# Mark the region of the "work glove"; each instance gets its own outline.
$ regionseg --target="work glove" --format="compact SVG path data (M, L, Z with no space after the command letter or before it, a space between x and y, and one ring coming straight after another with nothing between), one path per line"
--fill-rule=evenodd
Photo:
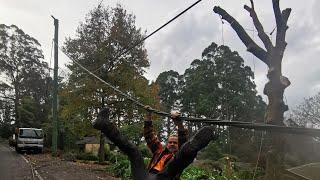
M181 114L179 111L171 111L171 117L175 125L177 126L182 124L182 122L180 118Z

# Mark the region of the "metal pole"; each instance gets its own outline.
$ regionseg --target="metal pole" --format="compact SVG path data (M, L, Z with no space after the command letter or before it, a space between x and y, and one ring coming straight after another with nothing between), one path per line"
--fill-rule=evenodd
M55 156L57 155L57 150L58 124L58 118L57 114L58 110L57 94L58 90L58 29L59 23L58 19L57 19L52 16L52 17L54 20L55 31L54 38L54 70L53 89L53 100L52 107L53 105L52 111L53 115L53 119L52 126L53 124L52 139L52 155Z

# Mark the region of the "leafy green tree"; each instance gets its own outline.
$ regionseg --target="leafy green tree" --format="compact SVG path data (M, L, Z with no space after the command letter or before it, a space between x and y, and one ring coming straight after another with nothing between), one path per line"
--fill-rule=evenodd
M219 116L218 109L218 103L217 99L218 97L217 93L218 85L217 81L214 76L214 66L212 61L207 60L203 60L195 59L191 64L190 68L187 69L183 75L183 80L181 96L182 112L186 113L191 116L198 117L202 115L213 118Z
M0 120L0 137L7 138L13 134L13 129L11 126L11 124L14 120L13 103L13 101L1 100L0 101L0 115L1 113Z
M6 98L13 100L14 104L14 121L17 126L24 126L23 122L20 122L21 118L19 116L19 107L21 104L21 100L26 96L31 96L38 102L36 102L38 113L35 119L40 122L47 118L49 103L48 83L50 83L47 78L46 70L48 69L47 63L43 62L43 55L38 41L24 32L15 25L8 26L0 23L0 70L2 71L1 76L6 80L0 84L3 87L7 87L6 94L7 94Z
M254 76L249 66L244 66L244 62L237 52L232 51L226 46L218 46L214 43L213 43L205 49L202 54L202 60L195 59L191 64L191 67L186 70L183 76L184 82L182 97L183 110L195 116L203 115L212 118L218 118L227 120L250 121L253 117L254 108L258 108L259 103L263 105L262 97L258 96L255 87L256 87L253 81Z
M129 95L135 95L143 102L150 102L151 87L148 84L148 80L143 76L144 68L149 67L146 51L143 44L134 47L124 55L119 57L119 54L132 45L143 38L143 34L140 29L136 27L134 15L128 13L122 6L118 5L114 8L104 7L99 5L88 13L86 20L79 25L75 38L67 38L65 44L64 49L69 55L98 76L121 90ZM99 110L107 105L112 109L112 113L111 117L120 127L124 126L127 131L132 132L136 132L127 129L130 126L125 126L139 122L142 118L140 110L125 98L106 86L96 79L90 76L77 65L72 62L68 66L71 72L69 79L63 91L63 95L64 99L69 99L63 108L63 114L66 124L71 122L83 126L82 129L75 129L75 131L83 131L79 134L86 132L92 132L91 121Z
M34 99L31 97L24 97L21 102L21 103L18 108L19 115L20 121L20 122L24 124L24 127L31 127L40 128L41 125L39 121L38 123L36 120L36 114L38 113L36 107Z
M198 59L194 60L184 74L180 76L177 72L171 71L161 73L157 79L160 88L159 93L161 104L167 111L172 109L177 102L181 103L181 111L186 115L196 117L200 117L215 118L223 120L238 121L246 121L263 122L263 119L266 106L261 97L257 94L253 73L249 67L244 65L244 61L237 52L231 50L226 46L221 46L214 43L205 48L202 54L202 59ZM255 158L258 147L258 138L254 138L260 136L249 131L233 128L220 127L216 129L220 132L221 143L218 145L222 145L221 150L225 153L231 153L241 156L248 152L249 147L255 146L250 149L254 151L246 160ZM200 124L187 123L190 133L203 125ZM245 148L240 148L242 144L246 144ZM171 127L161 127L168 130ZM206 154L206 149L203 153Z
M180 77L179 73L172 70L168 71L167 71L160 73L155 82L159 87L159 95L161 107L162 110L169 112L179 106L179 101L178 103L179 97L179 82L181 77ZM170 135L173 129L172 125L174 125L170 122L170 118L166 118L166 119L162 124L163 127L160 129L165 129L166 134Z

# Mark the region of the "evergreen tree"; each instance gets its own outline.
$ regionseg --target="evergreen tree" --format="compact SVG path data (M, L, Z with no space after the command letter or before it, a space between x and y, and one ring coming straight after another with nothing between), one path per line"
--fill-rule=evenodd
M67 38L65 43L64 50L74 59L101 78L118 88L129 95L135 96L144 102L149 102L151 90L148 85L148 81L143 75L144 71L149 65L145 48L143 44L136 46L122 56L118 56L134 44L143 38L143 34L140 29L136 27L134 15L128 13L122 6L118 5L114 8L104 7L99 5L88 13L86 20L79 25L75 38ZM128 100L112 90L98 80L90 76L77 65L71 62L68 66L71 72L69 79L63 93L65 99L68 99L68 103L63 107L63 114L67 124L68 120L83 125L82 129L74 129L74 131L83 131L79 134L89 133L92 132L91 121L96 113L103 107L108 106L112 109L112 113L111 118L115 120L118 126L123 127L123 130L135 137L136 141L141 137L141 133L137 134L137 129L131 125L138 123L142 118L140 110Z
M19 107L23 98L30 95L35 101L34 105L36 109L37 113L34 120L39 124L46 120L48 115L50 106L49 99L48 86L50 82L50 79L46 73L48 66L43 60L43 55L38 41L24 32L15 25L8 26L0 23L0 66L1 74L5 81L1 83L2 87L6 88L4 95L6 99L10 99L13 101L14 115L14 121L17 126L23 126L29 123L19 116Z

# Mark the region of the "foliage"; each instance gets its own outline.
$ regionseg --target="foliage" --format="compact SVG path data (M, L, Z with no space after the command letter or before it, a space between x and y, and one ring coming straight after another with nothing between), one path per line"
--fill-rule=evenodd
M114 151L109 151L109 154L107 155L108 159L112 164L111 166L107 167L107 171L113 174L118 177L120 177L123 179L132 179L131 175L130 162L127 157L127 156L121 153ZM150 152L146 152L147 148L145 145L140 145L139 148L142 152L144 159L144 163L146 167L147 166L151 158L150 159L151 155ZM144 156L146 153L147 157L145 156Z
M150 150L147 146L148 145L142 144L140 144L138 148L139 148L140 152L141 152L143 157L147 158L151 158L152 156L152 154Z
M121 128L121 133L126 135L131 141L138 145L140 142L141 144L141 138L143 130L143 122L141 121L138 122L129 124L124 124Z
M238 121L248 121L263 122L266 105L263 101L261 96L257 94L253 73L249 67L244 65L244 61L237 52L231 50L226 46L219 46L212 42L208 47L203 50L201 59L195 59L191 64L189 68L181 75L174 71L168 71L161 73L158 77L156 82L159 86L159 94L161 105L167 112L175 108L179 108L185 116L214 118L223 120ZM220 138L216 142L215 147L210 143L211 150L204 151L203 156L213 159L221 157L221 153L226 153L233 154L246 160L251 160L255 159L258 148L259 134L247 130L225 127L217 127L216 132ZM191 135L198 129L204 125L199 123L186 123ZM162 128L161 133L170 131L174 128L168 119L160 128ZM250 155L246 154L250 151Z
M109 155L106 157L109 157L109 161L112 162L112 165L108 167L107 166L107 171L113 174L118 177L120 177L127 180L131 179L131 175L130 162L127 158L127 156L126 156L121 153L115 152L116 151L111 151Z
M0 107L1 105L0 112L1 116L0 117L0 137L6 138L10 137L13 133L14 131L11 125L11 124L14 119L13 114L14 114L13 109L13 103L9 101L0 101Z
M76 36L72 38L67 38L63 49L72 58L77 61L102 79L108 82L127 94L138 98L140 102L148 104L156 104L157 99L155 98L157 91L156 87L148 85L148 81L143 75L145 68L149 66L149 62L147 58L146 50L143 44L136 46L124 55L119 57L122 52L133 44L142 39L144 35L141 31L141 29L136 27L134 15L130 14L120 5L112 8L99 5L90 11L87 15L85 21L80 24L77 29ZM64 102L61 111L61 118L64 122L64 124L72 133L81 137L85 135L97 135L97 131L92 128L91 122L100 109L107 106L111 109L111 114L110 118L122 129L120 130L136 143L140 143L142 136L141 127L142 112L128 100L96 79L89 76L76 63L71 63L67 66L71 72L68 81L64 84L60 95Z
M155 82L159 87L159 90L158 95L160 99L160 104L162 105L159 107L165 111L171 111L172 109L176 109L179 105L178 101L179 99L179 82L181 78L178 72L176 72L172 70L168 71L167 71L160 73ZM172 123L171 123L169 118L166 118L161 125L162 129L166 129L160 132L162 133L171 134L171 133L173 129Z
M81 160L96 161L98 161L98 157L97 156L90 153L85 153L81 152L77 154L76 155L76 159Z
M207 147L202 150L197 157L200 159L217 160L223 157L223 153L222 150L221 145L220 145L216 142L210 142Z
M312 97L304 99L304 101L293 110L291 115L292 117L291 122L288 122L289 124L293 126L312 127L318 127L320 124L320 91L319 93L315 95Z
M36 114L38 113L36 108L34 99L31 97L25 97L21 100L21 104L18 108L18 111L20 120L24 122L24 127L29 127L40 128L40 122L37 122L36 119Z
M32 105L37 112L32 119L39 124L43 123L46 120L49 113L49 106L50 106L48 90L51 80L46 73L48 69L47 63L43 61L43 55L38 41L24 32L15 25L7 26L3 24L0 24L0 68L2 77L5 81L1 82L1 93L6 101L12 101L14 111L13 113L14 119L12 119L17 125L24 126L29 124L21 117L19 117L19 107L23 98L28 96L33 98L34 102ZM29 113L25 112L31 118Z
M193 163L193 164L186 168L182 174L181 179L186 180L205 179L224 180L228 180L226 170L225 161L221 161L219 162L217 161L207 160L205 161L197 161ZM248 168L244 168L232 166L231 173L231 179L236 180L243 180L252 179L254 175L254 168L252 167ZM260 179L264 175L261 169L259 167L255 175L255 179ZM219 169L222 167L224 169Z
M214 174L200 168L192 166L190 166L184 170L181 176L181 179L186 180L225 180L225 178L224 177L217 174Z
M237 52L232 51L226 46L218 46L214 43L213 43L205 49L202 54L202 60L196 59L191 63L191 67L186 70L183 76L182 100L183 108L182 110L194 116L198 116L203 115L212 118L218 118L230 120L246 120L255 118L253 112L258 108L264 107L261 97L256 95L255 85L253 81L254 75L249 66L244 66L244 62Z

